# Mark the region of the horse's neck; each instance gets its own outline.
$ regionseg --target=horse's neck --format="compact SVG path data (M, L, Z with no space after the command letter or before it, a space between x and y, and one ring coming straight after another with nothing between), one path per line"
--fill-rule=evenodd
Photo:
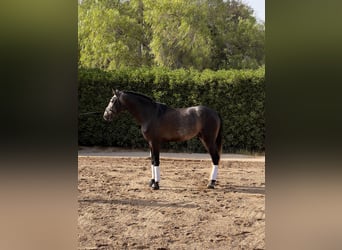
M127 95L124 99L126 109L129 111L136 120L139 125L141 125L151 120L151 119L154 114L155 109L156 111L156 106L155 104L143 99L143 98L135 96L131 97Z

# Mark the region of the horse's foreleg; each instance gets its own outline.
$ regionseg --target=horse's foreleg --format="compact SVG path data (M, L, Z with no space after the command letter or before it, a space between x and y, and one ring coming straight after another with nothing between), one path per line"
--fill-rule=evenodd
M160 175L159 160L159 145L151 142L149 142L150 149L151 165L151 170L152 178L150 179L149 186L153 188L154 190L158 190L159 188Z
M151 179L149 183L149 186L152 187L154 185L155 181L154 166L155 164L153 151L151 146L150 148L150 152L151 164L151 171L152 175Z
M160 176L160 172L159 163L160 165L159 158L159 145L153 145L152 148L153 148L152 153L154 161L153 164L153 170L154 182L151 186L154 190L158 190L159 188Z

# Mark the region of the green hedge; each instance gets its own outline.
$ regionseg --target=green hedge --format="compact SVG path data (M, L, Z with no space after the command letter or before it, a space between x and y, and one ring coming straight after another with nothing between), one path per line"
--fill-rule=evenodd
M265 151L265 119L264 114L265 110L265 71L263 67L257 70L224 70L216 71L206 70L201 72L193 70L171 70L160 68L140 68L138 69L124 69L111 72L106 72L94 69L79 69L79 125L78 135L79 145L89 146L93 145L104 146L111 146L135 148L147 148L147 142L143 139L139 127L127 112L123 113L110 123L103 121L102 114L83 114L88 112L99 111L103 112L112 95L111 89L128 90L142 93L158 101L173 107L185 107L199 105L205 105L219 112L223 120L223 152L235 152L243 150L252 151ZM172 142L165 144L163 148L179 151L204 152L204 148L198 139L193 139L186 142L176 143Z

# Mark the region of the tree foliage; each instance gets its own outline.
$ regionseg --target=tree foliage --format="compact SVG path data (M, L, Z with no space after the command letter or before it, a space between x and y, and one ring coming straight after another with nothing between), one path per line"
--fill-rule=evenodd
M256 68L259 66L264 64L264 43L265 35L264 24L256 22L252 9L245 5L239 1L231 1L223 2L220 0L211 0L211 5L209 19L209 24L213 41L212 62L211 68L215 69L244 68Z
M145 3L146 9L144 17L146 22L148 23L153 31L153 35L150 43L151 51L155 58L155 62L160 65L172 68L190 67L199 68L204 68L208 66L211 46L211 40L207 23L207 15L208 13L206 4L191 0L179 1L157 0L147 0Z
M256 68L264 64L264 38L265 32L263 23L258 23L254 17L251 9L240 1L206 0L120 0L82 0L79 5L79 67L97 68L109 70L127 67L152 66L156 65L171 68L193 68L201 70L207 68L216 70L234 68L238 69L249 68Z
M87 0L87 3L82 3L79 7L79 62L81 66L92 68L109 69L115 69L124 66L140 66L145 63L148 64L148 60L144 60L141 45L144 40L144 33L143 26L139 23L139 19L136 17L133 9L123 5L119 1L115 5L114 1L96 1L93 3Z

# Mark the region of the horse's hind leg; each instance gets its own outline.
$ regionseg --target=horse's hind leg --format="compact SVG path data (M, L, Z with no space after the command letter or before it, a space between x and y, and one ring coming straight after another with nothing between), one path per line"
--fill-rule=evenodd
M218 170L218 166L220 158L220 153L219 149L214 141L211 139L200 137L201 141L208 151L211 157L212 161L212 169L209 180L209 185L208 183L207 187L213 189L215 186L217 178Z
M209 153L210 153L213 165L212 166L212 170L210 176L210 181L208 185L207 186L208 188L212 188L212 190L215 186L217 177L218 170L218 166L220 158L219 150L218 149L216 145L214 143L209 149Z

